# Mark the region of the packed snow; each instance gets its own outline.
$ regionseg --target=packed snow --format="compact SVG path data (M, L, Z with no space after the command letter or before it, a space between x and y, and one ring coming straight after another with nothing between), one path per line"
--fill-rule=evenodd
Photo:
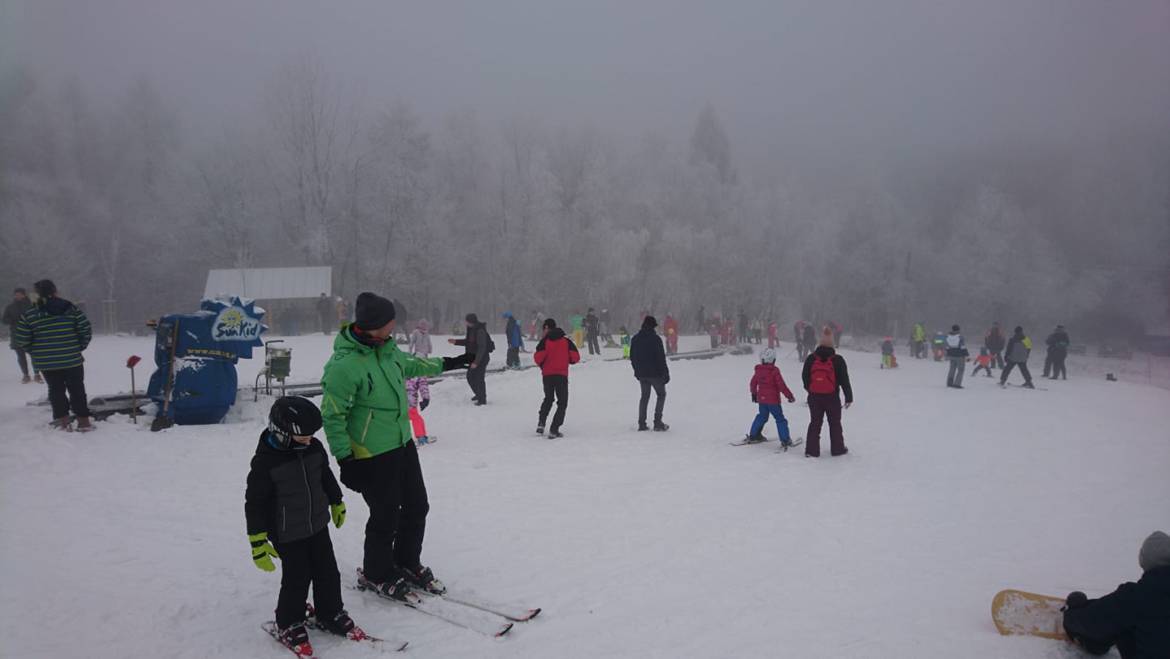
M496 641L346 589L346 608L369 633L411 641L405 657L1065 657L1072 651L1061 642L997 635L988 613L993 594L1008 587L1062 596L1075 588L1097 596L1139 576L1137 549L1150 530L1170 527L1169 395L1165 389L1082 374L1060 383L1037 379L1047 390L1000 389L995 379L968 376L963 392L945 388L945 364L902 358L900 369L880 371L878 354L846 351L857 401L844 417L848 456L832 458L806 459L800 450L779 454L776 442L734 448L756 413L747 393L754 355L672 363L664 433L635 432L638 388L627 363L588 357L572 371L565 439L547 440L533 434L542 387L536 369L488 376L488 407L474 408L464 381L437 383L424 416L438 443L420 448L431 502L423 559L453 589L545 611ZM149 432L149 420L115 416L87 435L50 432L48 409L26 406L44 390L9 377L0 386L0 422L8 432L0 444L0 621L0 655L8 657L287 657L260 628L274 608L280 577L253 567L243 519L244 478L271 399L243 396L224 425ZM127 356L153 354L149 338L98 337L86 352L89 395L128 390ZM348 490L349 521L331 533L345 581L360 563L366 506ZM294 382L318 379L333 338L320 335L291 338ZM799 391L799 364L786 343L779 364L789 385ZM328 658L375 656L370 648L321 645ZM784 404L795 437L805 435L807 408ZM261 359L240 364L240 383L251 383ZM684 337L682 350L703 348L706 337ZM436 336L442 354L456 351ZM139 367L139 388L150 373Z

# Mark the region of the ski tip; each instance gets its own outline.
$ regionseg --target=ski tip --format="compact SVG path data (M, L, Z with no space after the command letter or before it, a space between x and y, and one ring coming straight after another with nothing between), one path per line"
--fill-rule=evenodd
M529 610L528 614L525 616L524 621L531 620L536 617L542 612L542 608L535 608Z
M405 641L400 644L395 650L397 652L404 652L407 648L409 645L409 641Z
M502 638L510 632L514 625L514 623L507 623L500 631L495 634L495 638Z

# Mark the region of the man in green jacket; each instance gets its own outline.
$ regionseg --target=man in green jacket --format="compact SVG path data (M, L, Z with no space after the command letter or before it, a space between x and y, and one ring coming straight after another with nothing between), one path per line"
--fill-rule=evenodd
M56 285L50 280L46 279L35 283L34 288L39 298L36 304L24 312L13 329L12 345L28 354L31 358L34 370L41 372L48 387L48 394L54 419L51 425L60 430L69 431L73 430L70 410L77 417L77 430L84 432L92 429L84 382L83 353L92 339L91 325L83 312L70 302L58 297Z
M365 291L356 298L355 322L343 328L335 340L333 356L325 367L323 377L322 422L330 450L339 463L342 484L362 495L369 508L361 583L387 596L403 600L412 586L441 594L445 588L420 561L429 503L417 451L411 435L405 379L430 376L469 365L470 358L419 358L400 351L391 338L395 328L395 308L389 300Z

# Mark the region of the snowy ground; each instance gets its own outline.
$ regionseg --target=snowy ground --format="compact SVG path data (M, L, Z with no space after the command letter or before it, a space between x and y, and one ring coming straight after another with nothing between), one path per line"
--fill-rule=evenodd
M545 607L544 615L495 641L346 592L349 611L369 632L409 639L414 657L1065 657L1070 650L1052 641L999 637L988 618L991 597L1004 586L1061 595L1078 587L1095 596L1138 576L1137 547L1151 529L1169 529L1170 397L1164 389L1096 378L1044 384L1050 391L1001 390L991 378L972 379L964 392L945 389L943 365L906 359L897 371L879 371L877 355L848 352L858 401L846 414L847 457L815 460L774 452L775 444L734 448L726 443L743 435L755 411L746 392L753 356L674 363L666 416L670 433L635 433L636 387L627 363L593 360L573 370L566 439L551 442L532 435L541 382L535 370L489 377L489 406L477 410L463 381L438 383L426 418L439 443L421 449L432 504L424 558L450 586L501 600ZM47 409L24 406L43 391L14 383L9 365L0 395L0 621L0 657L287 657L258 627L273 610L279 577L253 568L243 527L243 481L267 405L243 402L224 426L175 428L157 435L118 416L90 435L50 433ZM149 339L98 338L87 353L90 394L127 390L126 356L152 354ZM359 564L366 507L348 491L349 523L332 534L345 578ZM320 336L292 339L294 380L317 378L332 339ZM796 435L803 435L808 411L799 404L784 406ZM795 356L780 362L789 384L800 382ZM336 649L329 657L371 657L357 647ZM241 382L252 381L259 359L241 364ZM700 348L706 338L692 338L683 347Z

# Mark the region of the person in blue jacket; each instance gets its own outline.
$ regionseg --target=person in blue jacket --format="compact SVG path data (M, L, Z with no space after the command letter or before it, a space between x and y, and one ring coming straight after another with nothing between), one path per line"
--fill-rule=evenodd
M518 322L510 311L506 311L501 316L506 319L506 325L505 332L508 348L506 356L506 368L515 369L520 369L520 361L519 354L524 346L522 331Z

